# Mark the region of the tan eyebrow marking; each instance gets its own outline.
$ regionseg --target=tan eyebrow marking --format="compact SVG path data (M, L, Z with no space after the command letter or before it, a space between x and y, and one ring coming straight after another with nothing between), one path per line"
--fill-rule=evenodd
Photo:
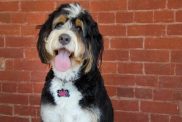
M80 19L76 19L75 24L77 27L81 27L83 30L83 23Z
M53 22L53 27L57 26L55 25L59 23L63 23L63 24L67 21L68 17L64 15L60 15L60 16L56 18Z
M58 21L64 23L66 22L67 18L66 16L62 15L60 16Z

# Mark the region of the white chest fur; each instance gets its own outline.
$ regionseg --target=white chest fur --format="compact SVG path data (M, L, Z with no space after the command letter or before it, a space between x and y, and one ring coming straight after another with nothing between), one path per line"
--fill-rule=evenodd
M50 91L54 98L56 105L44 104L41 105L41 116L43 120L43 122L98 122L99 116L100 118L100 113L98 109L96 108L94 108L90 110L82 109L80 105L79 106L79 101L81 100L83 96L82 95L72 83L73 82L69 82L65 84L63 84L63 82L58 79L54 78L51 83L50 90ZM62 90L60 89L65 89L69 91L70 96L68 97L59 97L57 93L57 90Z

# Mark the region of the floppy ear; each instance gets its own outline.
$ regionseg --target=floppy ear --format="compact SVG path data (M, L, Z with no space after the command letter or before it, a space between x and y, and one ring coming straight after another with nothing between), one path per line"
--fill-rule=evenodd
M37 47L39 55L40 58L42 63L44 63L48 64L51 57L51 55L47 52L45 47L46 41L47 38L52 30L52 26L53 20L56 14L55 13L57 12L53 12L53 13L49 15L49 17L46 22L42 25L41 24L40 29L37 45Z
M93 54L95 61L94 61L96 65L100 65L102 62L102 56L104 48L103 44L103 40L102 36L99 31L97 23L94 23L91 29L92 34L93 33L92 37L93 37L91 41L92 48Z
M42 63L48 63L50 57L45 48L46 39L51 31L52 23L50 17L41 27L39 34L37 45L37 47L39 55L40 58Z
M102 55L104 47L103 46L103 41L102 36L99 31L97 23L94 21L89 13L86 13L83 18L84 18L84 23L85 31L84 36L87 42L86 42L88 51L89 53L88 57L87 66L86 70L97 67L100 63L101 65L102 59Z

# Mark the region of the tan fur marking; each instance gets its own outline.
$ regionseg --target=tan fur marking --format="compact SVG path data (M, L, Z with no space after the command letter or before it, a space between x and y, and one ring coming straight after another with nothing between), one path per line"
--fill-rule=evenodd
M89 72L91 70L93 62L93 57L91 51L92 53L91 49L92 50L90 46L89 45L89 49L87 51L87 57L88 63L86 65L85 73Z
M60 16L56 18L53 22L53 26L56 26L57 23L63 23L63 24L67 21L68 17L64 15L60 15Z
M77 27L81 27L83 30L83 23L80 19L76 19L75 24Z

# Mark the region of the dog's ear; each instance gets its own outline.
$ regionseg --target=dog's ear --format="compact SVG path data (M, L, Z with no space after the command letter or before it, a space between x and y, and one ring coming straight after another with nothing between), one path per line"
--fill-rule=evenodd
M49 53L47 53L45 46L46 40L52 30L52 22L54 17L52 16L54 15L50 15L48 19L43 25L42 25L36 27L40 28L39 35L38 39L37 44L38 53L42 63L44 63L48 64L50 59L50 57Z
M87 64L88 64L86 68L87 71L92 68L94 68L101 65L102 59L102 54L104 49L103 44L103 40L102 36L99 31L98 25L97 24L93 19L89 13L86 13L84 18L84 23L85 31L84 36L88 43L87 44L88 47L87 48L89 53L86 54L90 54L88 56L88 60Z
M48 64L51 58L51 56L46 50L45 46L46 40L52 30L52 26L54 18L60 15L62 11L63 13L66 12L62 9L69 6L69 4L63 4L58 8L54 11L54 12L50 14L47 20L43 25L38 26L36 27L40 29L37 45L37 47L39 55L40 58L42 63L44 63Z
M99 30L98 27L97 23L94 23L92 28L91 29L93 30L91 30L93 33L92 37L93 35L93 37L91 41L93 50L93 55L95 59L95 63L98 65L100 65L102 62L102 56L104 48L103 43L104 43L103 40L102 35L101 35Z

